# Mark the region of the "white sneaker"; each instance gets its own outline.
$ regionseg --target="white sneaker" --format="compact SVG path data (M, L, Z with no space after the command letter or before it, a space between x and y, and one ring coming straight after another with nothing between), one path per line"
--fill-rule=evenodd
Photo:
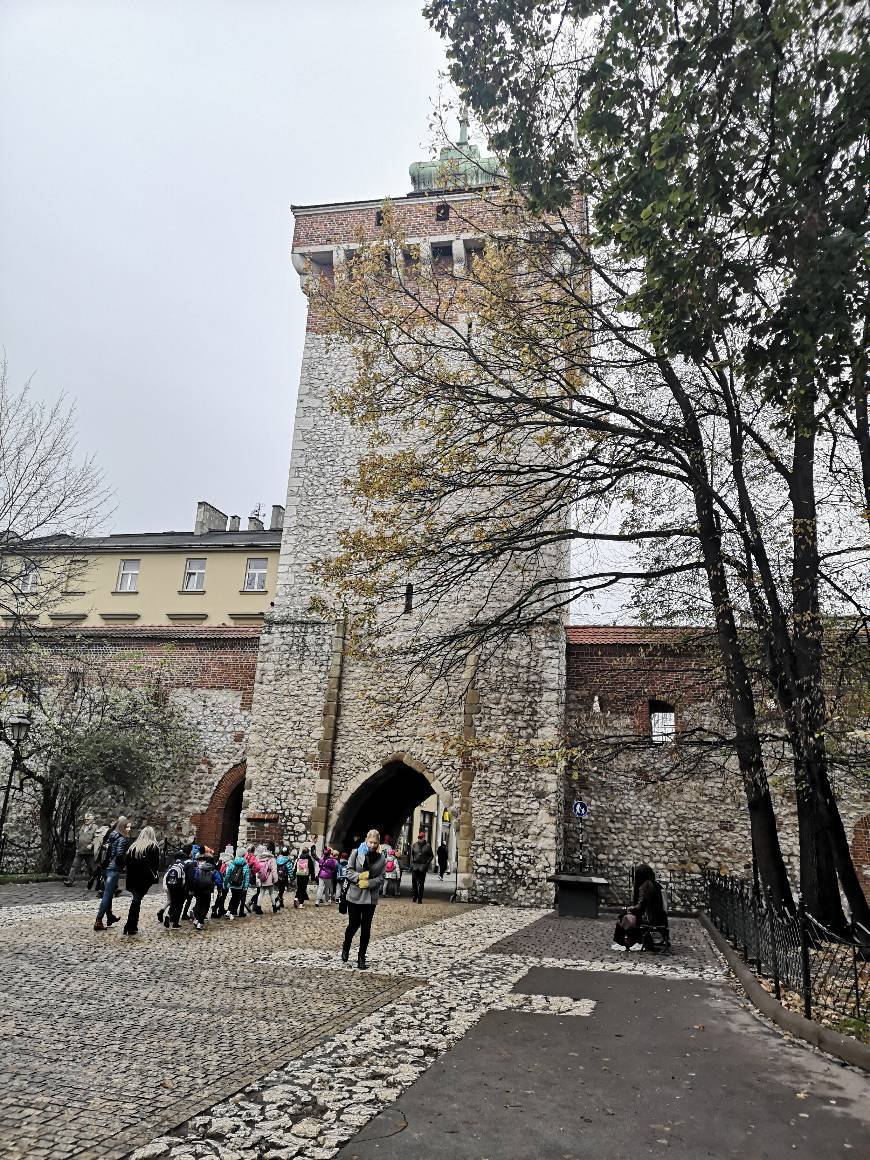
M643 951L643 944L639 942L632 945L628 948L629 952L639 952Z
M614 941L611 945L611 950L621 952L625 950L625 947L621 944Z

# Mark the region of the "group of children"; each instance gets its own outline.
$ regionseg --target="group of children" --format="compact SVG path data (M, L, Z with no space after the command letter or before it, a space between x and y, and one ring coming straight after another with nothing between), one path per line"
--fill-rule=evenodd
M216 857L211 850L192 844L177 853L163 877L164 903L156 917L167 928L179 928L183 920L190 918L195 929L202 930L209 916L231 920L244 917L249 913L264 914L261 898L270 905L273 914L284 908L284 894L295 883L294 908L302 908L309 901L308 888L313 878L317 883L315 906L336 901L339 886L346 876L348 856L343 853L336 857L326 846L319 858L313 848L304 847L293 857L286 845L277 853L275 843L270 841L260 846L250 845L244 853L236 853L230 845Z

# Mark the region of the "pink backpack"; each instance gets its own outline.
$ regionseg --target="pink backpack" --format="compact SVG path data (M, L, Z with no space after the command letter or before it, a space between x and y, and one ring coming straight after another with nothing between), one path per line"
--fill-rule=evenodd
M297 876L308 876L310 872L310 867L308 859L300 857L297 861L296 866L296 872Z

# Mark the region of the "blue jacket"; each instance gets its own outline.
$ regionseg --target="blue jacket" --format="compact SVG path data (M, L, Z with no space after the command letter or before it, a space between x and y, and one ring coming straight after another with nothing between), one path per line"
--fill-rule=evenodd
M239 855L234 858L233 862L227 865L225 873L225 880L229 889L247 889L250 884L250 874L248 865L243 855ZM243 868L244 877L243 882L239 883L235 882L234 875L235 868L240 866Z

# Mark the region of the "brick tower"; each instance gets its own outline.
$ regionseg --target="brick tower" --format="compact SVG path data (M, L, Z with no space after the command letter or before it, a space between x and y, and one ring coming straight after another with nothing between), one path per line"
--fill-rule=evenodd
M337 546L337 535L349 517L344 483L359 456L360 434L329 408L328 390L355 374L351 352L332 339L328 347L314 309L309 311L295 420L277 594L262 636L254 698L245 805L248 835L279 831L288 843L299 844L309 833L344 846L372 825L398 827L421 801L437 794L439 831L449 827L461 898L509 903L551 905L554 889L545 881L556 867L561 836L562 786L556 764L546 769L511 753L511 741L557 742L564 722L564 625L555 616L506 649L498 665L469 670L462 697L450 706L427 704L388 733L373 721L363 693L377 681L384 696L383 675L344 651L345 623L313 616L308 608L319 587L310 570L311 562ZM482 188L493 184L493 162L467 143L464 123L458 150L444 149L439 160L411 166L413 193L392 203L397 224L409 243L420 247L420 259L461 278L470 254L483 243L471 222L477 213L481 231L492 224ZM380 200L294 207L293 264L303 281L336 273L359 238L376 238L381 223ZM447 734L472 741L476 738L503 739L506 745L482 761L449 753L434 738ZM561 555L546 563L559 576L568 568Z

